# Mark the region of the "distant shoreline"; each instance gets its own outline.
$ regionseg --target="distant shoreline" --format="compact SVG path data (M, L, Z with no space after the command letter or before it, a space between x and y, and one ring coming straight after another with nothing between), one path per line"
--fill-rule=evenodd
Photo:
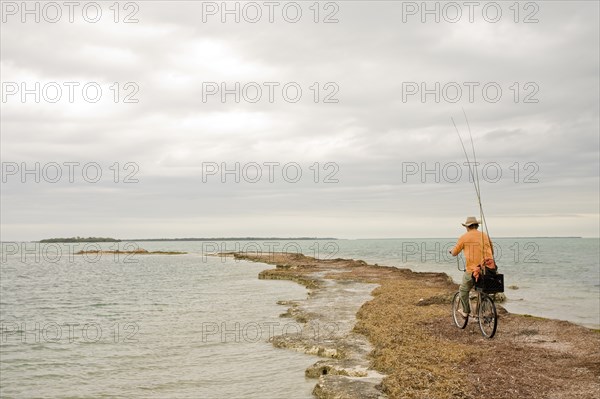
M81 237L77 237L63 238L55 238L43 239L38 242L42 243L86 243L109 242L120 242L121 240L108 237Z
M182 241L266 241L273 240L278 241L301 240L338 240L338 238L328 237L217 237L213 238L171 238L149 239L125 239L121 241L135 241L139 242L158 241L162 242L169 241L173 241L177 242Z
M90 237L86 238L80 237L74 238L54 238L44 239L37 241L20 241L23 242L55 243L89 243L112 242L192 242L215 241L305 241L314 240L318 241L331 240L403 240L428 239L426 240L446 239L455 240L457 237L410 237L388 238L346 238L324 237L217 237L205 238L201 237L179 238L134 238L122 239L95 237ZM493 239L573 239L598 238L598 237L564 236L498 236ZM5 243L11 241L1 241Z
M329 237L225 237L203 238L163 238L141 239L125 239L103 238L90 237L86 238L81 237L73 238L56 238L44 239L31 242L50 243L77 243L82 242L86 243L109 242L180 242L203 241L272 241L313 240L338 240L337 238Z

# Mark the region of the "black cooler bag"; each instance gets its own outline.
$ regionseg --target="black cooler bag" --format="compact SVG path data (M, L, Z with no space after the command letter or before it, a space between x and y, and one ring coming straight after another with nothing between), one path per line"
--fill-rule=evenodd
M504 292L504 281L503 274L500 274L491 269L486 268L485 274L480 274L478 279L475 283L475 288L486 293L495 293Z

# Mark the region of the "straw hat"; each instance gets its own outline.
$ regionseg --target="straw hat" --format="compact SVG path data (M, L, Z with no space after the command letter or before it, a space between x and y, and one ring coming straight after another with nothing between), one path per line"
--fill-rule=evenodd
M469 227L469 226L477 224L477 225L480 224L480 221L477 220L476 217L475 217L469 216L471 217L467 217L466 222L461 224L465 227Z

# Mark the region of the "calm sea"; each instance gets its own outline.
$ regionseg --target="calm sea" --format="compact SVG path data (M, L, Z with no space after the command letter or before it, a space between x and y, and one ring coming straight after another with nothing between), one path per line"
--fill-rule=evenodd
M294 282L257 280L257 274L268 267L257 263L227 261L190 255L174 256L158 255L130 258L104 255L99 259L76 256L69 260L67 247L58 261L51 263L44 259L54 255L44 254L37 263L30 243L26 264L20 262L20 254L7 257L1 268L0 329L0 398L89 398L112 397L144 398L310 398L316 380L304 379L304 370L319 359L312 356L273 347L267 340L271 335L298 331L299 325L277 316L287 308L275 303L279 300L306 298L306 290ZM147 245L143 247L164 248L159 244ZM185 244L185 249L193 249L195 244Z
M301 326L277 316L287 308L276 304L278 300L305 299L306 289L292 282L257 280L257 273L271 266L205 255L219 251L272 252L299 252L322 258L355 258L382 265L406 267L419 271L444 271L458 281L461 274L455 259L446 254L454 239L387 239L379 240L153 242L102 244L101 248L187 251L188 255L72 255L76 251L99 249L98 244L70 244L3 243L0 276L1 293L0 298L0 394L2 398L58 397L243 398L310 398L315 380L304 379L304 369L319 359L312 356L274 348L267 341L271 335L297 331ZM567 320L594 328L600 328L600 252L598 239L554 238L505 239L495 239L498 263L505 276L508 300L505 305L510 311Z

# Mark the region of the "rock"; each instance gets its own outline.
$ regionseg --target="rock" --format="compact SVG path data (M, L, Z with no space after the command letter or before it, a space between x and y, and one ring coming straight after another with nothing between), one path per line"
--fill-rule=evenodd
M368 376L368 370L356 362L344 360L323 360L317 362L305 370L305 376L309 378L317 378L323 375L339 375L355 377L364 377Z
M300 334L286 334L272 337L268 340L277 348L284 348L293 350L298 352L329 358L342 358L343 354L341 350L331 344L327 345L326 343L318 343L316 340L312 339L308 336Z
M317 279L305 277L289 273L285 273L287 270L279 268L281 269L268 269L260 272L258 276L259 279L270 280L287 280L294 281L304 286L309 289L317 288L319 286L319 282Z
M313 395L320 399L380 399L386 397L382 392L375 388L375 385L370 382L345 376L327 374L319 377L319 381L313 391Z
M507 299L505 294L503 293L496 293L491 295L494 302L499 303L505 302L506 300Z
M289 306L297 306L299 305L299 301L291 300L280 300L276 302L278 305Z

